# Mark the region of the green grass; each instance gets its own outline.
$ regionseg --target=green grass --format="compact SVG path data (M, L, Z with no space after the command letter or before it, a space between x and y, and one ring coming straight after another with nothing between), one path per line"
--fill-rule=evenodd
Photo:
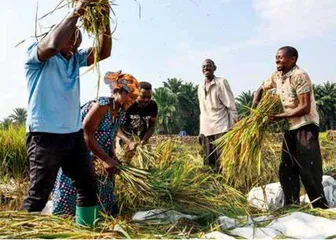
M0 130L0 177L9 176L16 178L23 178L27 176L28 164L26 151L25 140L25 127L21 126L12 126L7 130Z

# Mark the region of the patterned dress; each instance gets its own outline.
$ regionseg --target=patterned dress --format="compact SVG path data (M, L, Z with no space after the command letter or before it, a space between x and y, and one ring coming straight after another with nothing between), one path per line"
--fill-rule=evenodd
M60 169L52 192L53 214L71 215L75 215L77 194L75 186L73 184L71 179L62 172L62 169ZM103 119L96 130L94 136L98 143L105 152L109 154L113 146L116 133L119 126L125 124L126 120L125 116L125 112L121 109L116 117L111 118L110 109L109 107ZM115 206L116 198L113 193L114 183L113 175L107 178L104 176L97 176L98 191L99 197L99 202L104 210L111 213ZM90 101L82 107L82 122L93 105L94 101ZM100 97L98 100L99 105L102 106L109 105L112 99L107 97Z

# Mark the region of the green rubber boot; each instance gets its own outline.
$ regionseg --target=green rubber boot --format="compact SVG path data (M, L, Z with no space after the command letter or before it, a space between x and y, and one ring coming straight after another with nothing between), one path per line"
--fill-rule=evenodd
M99 213L100 209L99 205L95 205L97 206L86 207L82 207L76 206L76 222L78 225L92 227L90 228L94 227L95 223L99 216Z

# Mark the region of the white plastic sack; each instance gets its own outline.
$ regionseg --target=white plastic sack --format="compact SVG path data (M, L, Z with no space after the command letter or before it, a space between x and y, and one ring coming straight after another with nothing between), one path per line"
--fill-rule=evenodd
M253 221L256 222L260 223L272 220L274 219L274 216L272 215L269 215L265 216L261 216L253 218Z
M221 230L224 230L233 228L237 227L238 223L236 219L233 219L226 216L220 216L219 218L220 226Z
M321 217L314 216L309 214L299 212L295 212L288 215L277 219L272 221L267 227L275 230L280 232L287 237L293 238L306 239L323 239L336 234L336 220L332 220Z
M257 228L245 227L243 228L237 228L235 229L230 231L230 234L237 236L243 237L249 239L271 239L277 236L281 235L282 234L278 231L271 228Z
M284 202L284 195L281 186L279 182L275 183L272 183L265 186L265 192L259 187L254 188L249 192L248 196L248 200L251 205L261 210L267 211L268 210L275 210L283 206ZM336 207L336 181L333 177L325 175L323 177L322 184L324 188L324 191L329 207L334 208ZM306 195L300 197L301 204L310 203L308 196ZM265 197L266 194L266 199Z
M173 210L157 209L152 209L154 210L144 211L140 211L135 213L132 218L133 221L137 221L156 220L160 220L172 222L175 222L183 218L193 220L197 218L196 216L181 213Z
M223 233L216 231L209 233L204 236L206 240L207 239L212 239L227 240L231 240L235 239L235 238Z
M53 206L53 202L50 200L49 200L44 208L41 213L41 214L46 215L50 215L52 214Z
M336 206L336 181L333 177L325 175L323 177L322 184L323 186L326 199L330 208L335 208ZM300 197L300 202L304 204L306 203L310 203L310 201L307 194L304 195Z
M260 216L252 218L251 216L239 216L237 217L238 221L237 226L238 228L238 224L240 227L251 228L260 226L260 224L264 224L267 222L269 222L274 219L274 216L272 215L267 215L265 216ZM223 231L223 228L222 229Z
M249 203L253 206L261 210L266 211L271 210L275 210L282 207L284 204L284 196L283 191L279 182L275 183L267 184L264 188L265 190L262 189L262 187L254 187L249 193L247 198Z

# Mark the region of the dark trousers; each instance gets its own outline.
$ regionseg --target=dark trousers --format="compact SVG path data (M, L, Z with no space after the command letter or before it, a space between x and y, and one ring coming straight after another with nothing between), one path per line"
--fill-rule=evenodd
M213 143L213 142L224 135L224 133L221 133L219 134L207 136L202 135L201 139L200 140L203 147L204 161L204 165L209 165L214 171L219 172L220 168L220 162L219 157L220 159L220 152Z
M322 183L322 160L318 138L319 132L319 128L313 124L309 124L300 128L299 129L285 132L282 149L281 161L279 171L279 179L285 195L285 205L299 204L300 200L300 177L310 200L314 208L318 207L323 209L328 208L328 205L325 198Z
M77 205L82 207L89 206L95 206L97 203L97 192L96 177L93 164L89 156L89 152L84 141L83 130L78 132L67 134L39 133L28 133L26 139L27 154L30 168L30 185L27 196L24 200L21 208L30 212L39 212L44 208L50 194L54 185L59 168L62 167L63 172L73 180L77 190Z

